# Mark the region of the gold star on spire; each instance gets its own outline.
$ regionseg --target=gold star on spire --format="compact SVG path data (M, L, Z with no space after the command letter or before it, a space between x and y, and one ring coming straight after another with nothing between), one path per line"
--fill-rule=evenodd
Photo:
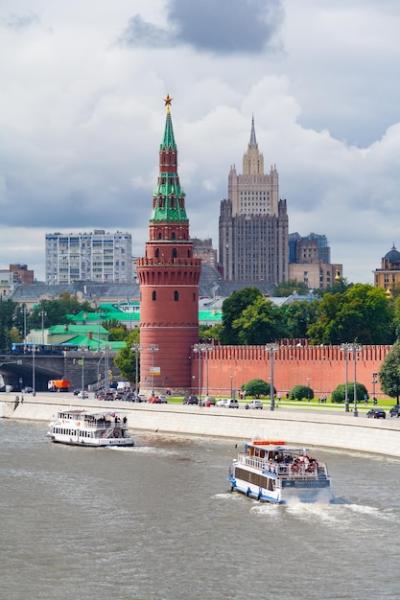
M164 97L164 102L167 113L169 113L171 109L172 99L173 99L168 93L165 99Z

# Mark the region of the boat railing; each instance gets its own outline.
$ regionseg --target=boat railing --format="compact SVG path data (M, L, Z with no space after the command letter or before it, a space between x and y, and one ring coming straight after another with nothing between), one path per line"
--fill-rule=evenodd
M249 456L244 454L238 456L238 462L245 465L262 471L267 474L269 473L283 478L298 479L312 479L325 478L327 477L327 473L325 465L315 462L304 463L298 462L294 462L287 464L283 464L268 460Z

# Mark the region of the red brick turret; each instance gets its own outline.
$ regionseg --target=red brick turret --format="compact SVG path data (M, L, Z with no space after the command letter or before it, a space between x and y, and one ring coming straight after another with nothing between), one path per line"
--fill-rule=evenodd
M191 355L192 347L198 340L198 287L201 261L192 257L192 244L189 240L189 224L185 210L185 197L180 185L177 169L177 149L174 138L171 115L168 102L164 138L160 148L160 173L157 187L153 195L153 210L149 225L149 240L146 244L146 255L137 262L137 271L140 283L141 309L140 332L141 358L140 387L142 391L170 389L179 390L188 390L191 386Z

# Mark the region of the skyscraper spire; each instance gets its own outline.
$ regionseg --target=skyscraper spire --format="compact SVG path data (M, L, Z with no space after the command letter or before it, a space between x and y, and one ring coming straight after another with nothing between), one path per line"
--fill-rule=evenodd
M251 132L249 146L252 147L257 147L256 134L255 135L254 117L254 113L252 116Z

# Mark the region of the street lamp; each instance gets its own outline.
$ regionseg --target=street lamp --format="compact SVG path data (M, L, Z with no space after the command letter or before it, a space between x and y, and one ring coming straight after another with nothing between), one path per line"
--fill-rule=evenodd
M375 394L375 387L378 381L378 372L377 374L376 372L372 374L372 378L373 394L372 392L373 398L373 404L376 405L377 403L376 397Z
M42 345L44 345L44 317L47 316L47 312L46 311L42 309L40 312L41 318L41 323L42 341Z
M275 410L274 385L274 362L275 354L279 349L279 345L274 343L266 344L265 348L267 352L269 357L270 369L270 410L273 411Z
M341 344L341 349L344 353L345 361L345 412L349 412L349 407L348 386L348 356L351 349L351 344L346 343L342 343L344 344Z
M158 352L159 348L159 346L155 344L150 344L147 349L152 355L152 395L154 395L154 367L155 367L154 363L155 353Z
M139 391L139 371L138 367L139 359L139 353L141 349L141 347L139 343L135 343L131 345L131 350L135 352L135 384L136 394L138 397Z
M205 343L198 343L193 345L193 352L198 353L198 358L199 362L198 367L198 389L199 401L201 400L202 386L202 353L206 353L206 375L207 381L206 386L207 394L208 396L208 350L213 346ZM231 393L232 396L232 390ZM232 384L231 387L232 389Z
M307 401L310 402L310 378L308 378L306 379L307 389Z
M36 394L36 370L35 359L36 347L34 344L32 347L32 395L35 396Z
M357 354L362 348L362 345L357 343L345 343L341 345L341 349L345 355L345 411L349 412L348 385L348 358L350 353L352 353L353 357L354 380L353 385L354 407L353 414L356 418L358 416L357 399L356 376Z

